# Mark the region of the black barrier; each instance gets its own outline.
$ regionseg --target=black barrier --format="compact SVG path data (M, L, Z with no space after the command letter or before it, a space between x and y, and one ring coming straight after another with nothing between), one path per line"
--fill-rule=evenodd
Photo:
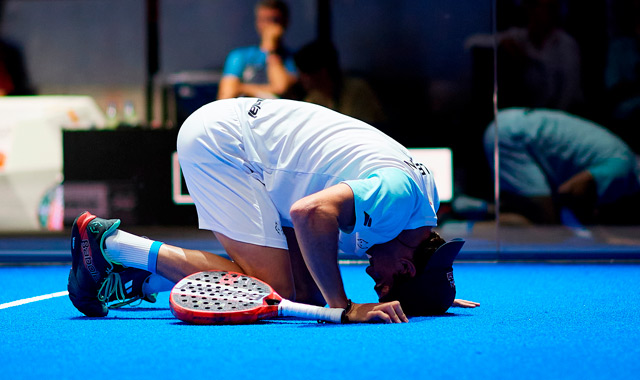
M172 172L175 172L174 154L176 149L177 130L160 130L123 129L104 131L64 131L63 136L63 164L65 203L65 225L70 225L79 213L86 210L105 218L119 218L128 225L160 225L167 226L190 225L197 226L197 217L195 207L188 202L175 202ZM186 188L181 177L178 183L178 192L185 196Z

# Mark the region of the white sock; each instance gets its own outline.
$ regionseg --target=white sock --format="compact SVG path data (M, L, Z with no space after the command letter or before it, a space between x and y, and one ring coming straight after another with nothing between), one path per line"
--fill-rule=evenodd
M162 292L169 291L174 287L175 283L157 274L153 274L144 282L142 290L144 294L150 294Z
M162 243L134 235L121 230L117 230L106 238L106 246L105 253L110 260L128 267L131 267L146 270L155 273L158 252Z

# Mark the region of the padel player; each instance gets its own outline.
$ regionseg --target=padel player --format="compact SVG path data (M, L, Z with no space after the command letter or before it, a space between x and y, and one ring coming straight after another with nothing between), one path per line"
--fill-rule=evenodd
M407 322L407 315L443 314L450 306L475 307L477 303L454 299L455 289L451 265L462 244L445 250L437 249L445 243L432 229L436 224L439 201L433 177L427 167L413 160L404 147L368 124L316 105L288 100L267 100L252 98L237 98L217 101L204 106L192 114L181 127L177 143L180 164L197 210L200 228L213 231L231 259L198 250L184 249L133 235L118 229L120 221L97 218L87 212L78 217L72 229L72 248L73 260L68 287L71 300L80 311L89 316L104 316L108 312L106 303L141 298L153 301L153 293L168 289L185 276L202 270L227 270L251 275L268 283L283 297L300 302L347 309L349 321ZM371 262L366 271L373 278L380 303L351 303L345 293L338 263L339 251L367 254ZM120 284L130 281L135 285L122 294Z

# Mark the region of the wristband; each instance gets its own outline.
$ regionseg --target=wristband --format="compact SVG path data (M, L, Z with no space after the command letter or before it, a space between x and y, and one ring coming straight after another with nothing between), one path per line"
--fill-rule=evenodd
M348 299L346 308L343 311L341 317L341 323L344 324L349 323L349 319L347 315L350 311L352 307L352 303L351 299Z

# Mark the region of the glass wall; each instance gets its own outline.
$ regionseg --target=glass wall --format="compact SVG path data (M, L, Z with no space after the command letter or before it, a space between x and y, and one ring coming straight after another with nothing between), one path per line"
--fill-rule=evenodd
M493 166L497 157L500 182L500 226L501 258L517 252L521 258L529 255L538 258L622 258L637 255L640 244L637 235L639 220L635 217L640 207L637 154L640 140L638 136L640 55L640 2L633 0L592 1L552 0L499 0L497 4L497 32L495 36L497 64L498 108L497 128L488 129L484 142ZM500 153L495 155L496 145Z
M316 39L332 41L345 99L329 99L328 105L371 123L417 153L438 174L442 197L439 231L447 238L466 237L468 258L559 258L581 251L603 256L638 251L638 211L636 154L640 144L638 136L639 10L638 0L462 0L453 2L444 0L319 0L315 1L290 1L291 19L283 40L290 51L298 51ZM126 103L134 104L142 128L176 129L192 109L217 97L217 83L228 53L234 48L259 43L254 24L254 0L135 0L55 0L3 0L0 28L2 40L21 51L31 90L40 95L79 94L91 96L104 112L115 103L121 112ZM153 72L154 97L147 96L150 50L149 22L157 27L157 72ZM308 89L297 88L285 97L322 102ZM150 101L155 112L148 121L143 111ZM150 4L157 4L157 18L148 12ZM500 115L496 129L492 123L496 112ZM179 85L193 85L189 91Z
M439 232L446 238L462 237L467 239L467 252L474 251L474 257L495 258L496 248L494 216L481 209L493 196L493 182L490 169L483 150L482 139L484 130L493 118L493 44L491 36L494 18L492 1L363 1L332 1L332 38L340 54L343 71L349 76L366 80L375 92L384 110L385 119L373 123L409 148L424 148L435 151L433 157L428 154L419 158L438 175L449 170L452 174L452 196L445 195L443 190L450 180L438 178L440 191L444 197L439 214ZM450 165L447 157L437 156L438 148L450 148L452 161Z

